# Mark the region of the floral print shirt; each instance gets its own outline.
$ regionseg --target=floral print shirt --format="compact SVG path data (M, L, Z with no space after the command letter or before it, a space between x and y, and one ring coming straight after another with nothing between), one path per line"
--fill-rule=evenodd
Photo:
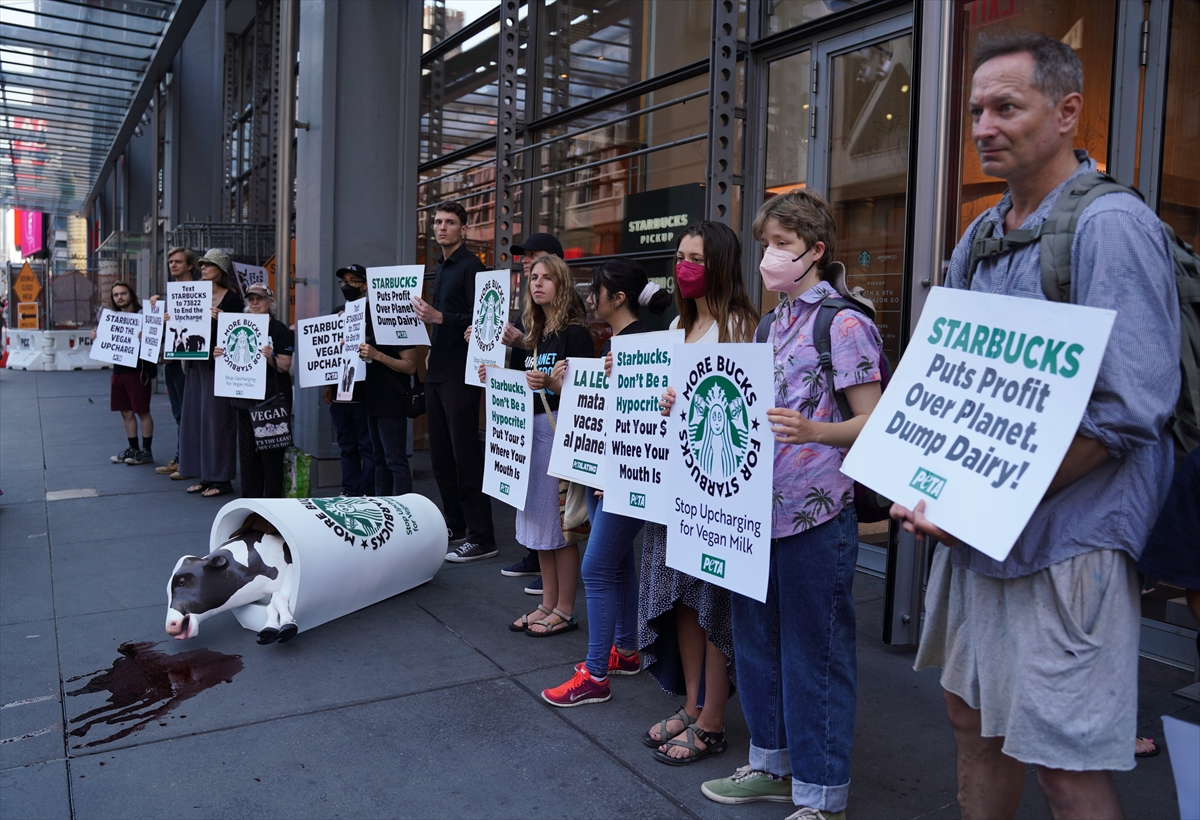
M774 350L774 406L796 410L816 422L842 422L834 397L828 394L826 374L822 371L812 337L819 306L828 297L839 296L828 282L821 282L798 296L778 304L767 340ZM772 538L781 538L808 530L837 516L846 505L853 503L853 481L840 471L846 450L817 444L792 445L775 442L772 508ZM835 388L839 389L880 380L881 337L873 321L855 310L842 310L831 323L831 348Z

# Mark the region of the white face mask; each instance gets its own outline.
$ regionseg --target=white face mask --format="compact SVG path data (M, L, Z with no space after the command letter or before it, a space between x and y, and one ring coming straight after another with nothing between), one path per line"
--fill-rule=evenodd
M759 268L764 284L771 291L789 293L817 262L816 258L805 268L800 260L812 249L810 248L797 257L776 247L765 248Z

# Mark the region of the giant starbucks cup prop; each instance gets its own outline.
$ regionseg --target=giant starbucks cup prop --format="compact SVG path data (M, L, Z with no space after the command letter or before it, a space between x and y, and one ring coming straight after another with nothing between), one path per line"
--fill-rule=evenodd
M406 591L431 580L444 561L447 548L447 529L441 513L431 500L415 493L402 496L373 498L241 499L229 502L217 513L210 535L210 553L203 558L184 556L177 564L168 588L167 633L180 640L197 636L202 620L231 609L242 627L258 633L259 644L288 641L297 634Z

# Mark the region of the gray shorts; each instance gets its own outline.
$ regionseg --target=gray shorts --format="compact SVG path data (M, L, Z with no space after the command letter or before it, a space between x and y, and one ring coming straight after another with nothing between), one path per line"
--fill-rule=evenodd
M914 669L942 667L941 686L981 712L983 737L1004 737L1003 753L1024 763L1069 771L1133 769L1136 726L1138 649L1140 617L1135 565L1123 551L1098 550L1079 555L1028 576L1004 581L952 566L950 550L940 545L935 552L925 601L926 619Z

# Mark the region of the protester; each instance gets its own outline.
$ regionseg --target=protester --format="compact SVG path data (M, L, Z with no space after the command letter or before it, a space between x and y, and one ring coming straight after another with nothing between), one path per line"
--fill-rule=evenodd
M419 348L411 346L378 345L369 310L366 317L366 340L358 349L359 357L367 362L364 395L369 435L372 443L375 468L375 494L381 496L397 496L413 492L412 474L407 456L408 402L412 386L412 375L417 372Z
M175 455L169 463L155 468L156 473L171 476L178 471L180 430L185 380L185 374L182 362L172 360L165 363L164 372L168 395L173 416L177 424L177 441ZM172 280L181 282L195 280L195 255L189 248L175 247L168 251L168 271Z
M113 372L110 379L110 410L121 413L128 444L127 448L111 458L110 462L131 465L153 463L152 444L154 424L150 411L152 385L156 369L155 365L139 358L135 366L113 365ZM110 287L109 309L117 312L142 313L142 307L139 299L128 284L117 281ZM140 418L143 442L138 446L138 422ZM92 330L92 339L96 339L96 331Z
M180 432L180 475L199 477L199 482L188 487L187 493L213 497L232 493L232 481L236 475L237 429L237 416L228 398L215 395L215 360L211 357L204 361L192 361L187 369ZM217 317L221 312L242 313L245 305L234 289L231 264L228 256L220 250L211 249L199 260L201 279L212 282L211 323L209 340L217 340Z
M1028 766L1034 766L1052 815L1059 817L1120 817L1122 812L1110 773L1133 768L1137 710L1137 672L1140 612L1135 563L1167 492L1172 474L1172 441L1164 431L1179 391L1180 332L1171 253L1158 218L1136 195L1112 193L1097 197L1078 218L1071 253L1071 302L1119 312L1083 420L1049 488L1005 561L995 561L952 538L924 517L923 503L910 510L895 504L892 514L909 531L938 539L925 600L926 618L915 668L942 667L941 683L957 748L959 802L965 817L1013 817L1018 807ZM972 135L985 175L1005 179L1009 187L1000 202L973 221L954 250L947 279L948 287L1043 299L1038 242L988 258L969 272L972 242L981 224L991 224L995 236L1039 228L1070 180L1096 169L1096 161L1071 147L1082 104L1083 65L1069 45L1036 33L982 42L975 52L970 100Z
M284 449L261 451L256 449L253 427L249 412L260 401L240 399L231 399L237 415L237 422L242 498L282 498L283 494ZM294 350L294 333L279 320L271 318L268 327L269 344L263 346L261 351L266 360L266 385L264 401L282 395L291 403L292 382L290 371ZM273 292L264 284L253 284L246 289L247 313L270 316L274 305ZM213 347L214 358L223 355L224 351L219 347Z
M751 736L748 764L729 777L703 783L702 792L713 801L734 804L761 800L790 801L798 807L797 817L844 818L849 786L856 697L856 627L852 588L857 562L858 534L853 481L840 472L842 461L880 397L881 336L869 317L848 307L835 315L830 326L833 389L844 398L845 407L827 386L829 377L813 341L820 308L827 299L836 298L845 268L833 260L836 226L830 204L816 191L801 189L770 199L760 207L753 226L755 239L765 247L760 269L765 287L786 296L765 320L757 335L773 352L776 406L766 412L775 436L771 550L765 603L740 594L732 594L732 621L741 703Z
M340 459L343 496L372 496L376 494L375 480L376 470L375 449L372 442L365 401L366 391L365 380L354 384L351 400L336 401L337 386L327 385L323 391L323 398L330 407L332 424L341 455ZM367 297L366 268L355 263L336 270L342 293L348 303Z
M645 667L664 690L673 695L686 694L686 704L671 716L659 722L642 737L645 744L656 749L655 758L671 765L688 764L725 751L724 708L734 681L734 648L730 624L730 592L666 566L666 526L648 522L644 530L639 605L639 647ZM676 303L680 314L670 326L684 328L686 343L751 342L758 316L741 279L741 248L737 236L727 225L706 221L686 227L678 239L675 257ZM669 387L662 403L663 415L669 415L676 391ZM703 704L699 701L702 684L704 689Z
M490 497L482 492L484 452L479 435L479 409L483 391L464 379L468 347L463 335L471 323L475 290L475 275L484 269L479 259L466 248L466 210L457 202L443 202L435 207L434 236L443 254L437 265L432 303L415 296L412 304L419 319L432 325L425 383L430 455L453 550L446 555L447 562L469 562L498 555L493 528Z
M611 696L608 675L635 675L641 670L637 648L638 579L633 541L644 525L642 520L605 512L603 508L603 492L588 488L586 498L591 531L582 564L582 573L587 604L589 636L588 654L584 663L577 666L575 675L563 685L542 691L543 699L555 706L570 706L608 701ZM638 320L639 306L648 306L652 314L661 315L671 303L671 296L648 279L644 269L635 261L617 257L595 268L592 275L589 305L598 320L608 323L614 337L646 332L651 328ZM611 359L611 341L605 341L600 355Z

